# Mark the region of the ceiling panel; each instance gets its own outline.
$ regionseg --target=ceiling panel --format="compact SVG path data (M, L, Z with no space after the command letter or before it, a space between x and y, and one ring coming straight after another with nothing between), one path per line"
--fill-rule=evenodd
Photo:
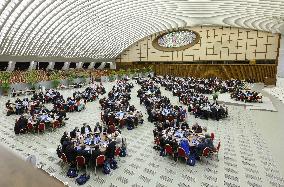
M156 0L0 0L0 55L7 56L32 56L44 58L54 57L58 58L75 59L110 59L114 58L126 48L133 43L140 39L159 31L175 29L180 27L212 24L217 25L222 25L255 29L273 32L280 32L284 22L284 0L274 0L272 1L262 0Z

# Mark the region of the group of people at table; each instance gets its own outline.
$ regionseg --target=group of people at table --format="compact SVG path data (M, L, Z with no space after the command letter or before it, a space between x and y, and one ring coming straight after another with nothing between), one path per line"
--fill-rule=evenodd
M210 94L214 93L219 92L223 93L229 91L236 85L241 84L238 80L223 81L217 78L213 78L205 79L206 78L198 79L190 77L186 78L166 76L163 77L156 77L154 80L162 86L164 86L166 90L172 91L173 95L179 97L179 101L184 104L188 106L188 112L192 112L196 118L198 117L202 119L215 119L218 121L219 119L226 118L228 115L227 107L218 103L215 97L213 102L209 100L208 95L204 94Z
M236 100L236 101L249 102L257 102L262 103L262 94L260 92L248 90L244 91L240 89L236 89L232 92L231 93L230 97Z
M29 132L44 132L47 128L54 129L62 126L65 125L64 119L66 119L66 112L62 110L57 111L55 110L50 110L45 107L40 101L32 100L33 101L29 102L30 106L26 109L25 113L21 114L21 116L17 119L15 124L14 129L15 134L19 134ZM6 103L6 107L10 109L7 110L11 110L10 103Z
M148 120L155 123L155 129L153 130L154 138L156 144L155 148L160 149L160 156L164 156L168 154L172 155L176 162L178 157L184 157L187 161L190 157L195 159L200 159L201 156L207 156L211 153L218 152L220 146L220 142L216 148L213 143L214 137L214 133L207 134L207 128L203 128L196 123L191 128L186 121L187 114L185 109L180 106L173 106L168 98L164 96L162 96L158 86L157 87L156 82L149 79L138 79L137 83L141 85L141 89L138 92L138 97L140 97L140 103L145 105L147 110L148 116Z
M102 109L101 118L104 123L110 128L114 129L114 127L121 127L119 128L127 127L128 130L132 130L134 128L143 123L143 116L141 112L134 107L134 105L129 104L131 88L133 88L133 84L129 83L125 80L119 80L121 81L117 81L116 85L114 85L112 89L108 94L108 98L103 98L99 101Z
M81 128L76 127L69 133L65 132L61 138L60 142L61 146L57 151L58 156L63 159L66 158L68 163L72 165L77 165L78 167L78 162L82 162L82 158L84 163L79 163L84 166L97 166L97 157L103 157L103 161L114 159L115 156L119 156L122 149L126 152L126 139L122 137L121 132L118 128L113 132L109 132L107 128L103 128L101 124L98 121L95 125L94 130L88 125L85 122Z

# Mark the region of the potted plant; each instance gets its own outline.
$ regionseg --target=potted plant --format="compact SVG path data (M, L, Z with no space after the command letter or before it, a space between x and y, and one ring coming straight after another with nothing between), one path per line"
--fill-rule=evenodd
M109 81L112 82L115 80L115 77L117 73L115 72L117 71L111 71L109 74Z
M10 89L10 83L9 83L5 82L7 83L2 83L1 86L3 93L4 96L8 96L8 93Z
M118 77L118 79L123 79L123 77L126 73L127 72L123 69L119 69L118 73L117 71Z
M79 75L80 79L81 77L81 82L85 84L86 83L88 78L89 78L89 73L87 72L81 72Z
M73 72L69 72L67 75L68 84L70 84L68 85L74 84L74 80L77 78L77 74L76 76L75 72L71 71Z
M30 70L32 71L28 71L25 75L25 79L28 84L30 84L31 89L34 90L35 90L35 85L37 82L38 75L36 70Z
M61 76L59 72L55 71L54 71L50 74L49 78L52 82L50 83L52 83L52 87L55 88L57 88L59 86L60 82L60 78Z
M56 79L52 81L52 87L54 88L58 88L59 84L60 84L60 80Z
M7 96L10 89L10 80L12 75L11 72L0 72L0 80L2 91L3 91L3 95Z

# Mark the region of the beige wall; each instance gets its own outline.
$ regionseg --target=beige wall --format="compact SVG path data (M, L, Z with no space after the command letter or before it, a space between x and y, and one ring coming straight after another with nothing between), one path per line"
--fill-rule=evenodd
M198 27L188 28L199 33L201 38L199 42L194 46L182 51L166 52L157 50L152 46L152 42L155 38L155 37L164 32L154 34L135 43L127 49L125 50L117 57L116 62L133 62L142 61L146 62L161 61L188 61L211 60L242 60L265 59L276 59L279 46L279 35L261 31L250 30L238 28L224 27L209 27L200 26Z

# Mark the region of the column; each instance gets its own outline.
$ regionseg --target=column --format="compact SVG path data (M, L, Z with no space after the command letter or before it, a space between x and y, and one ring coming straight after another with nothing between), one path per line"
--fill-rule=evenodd
M110 64L110 69L116 69L116 62L109 62Z
M277 77L276 75L277 81L276 86L284 88L284 35L281 36L281 37L279 49L278 65L277 70Z
M8 68L7 66L7 71L12 71L16 68L15 67L16 62L14 61L9 61Z
M68 70L69 68L70 62L65 62L63 68L62 66L62 70Z
M89 69L94 69L95 62L91 62L88 68Z
M31 63L30 61L30 65L28 70L30 71L31 70L37 69L36 68L39 63L39 62L32 61Z
M96 69L104 69L106 62L101 62L101 65Z
M83 62L78 62L76 66L76 69L81 69L83 65Z
M49 70L53 70L54 68L55 62L49 62L49 64L47 68L45 69Z

